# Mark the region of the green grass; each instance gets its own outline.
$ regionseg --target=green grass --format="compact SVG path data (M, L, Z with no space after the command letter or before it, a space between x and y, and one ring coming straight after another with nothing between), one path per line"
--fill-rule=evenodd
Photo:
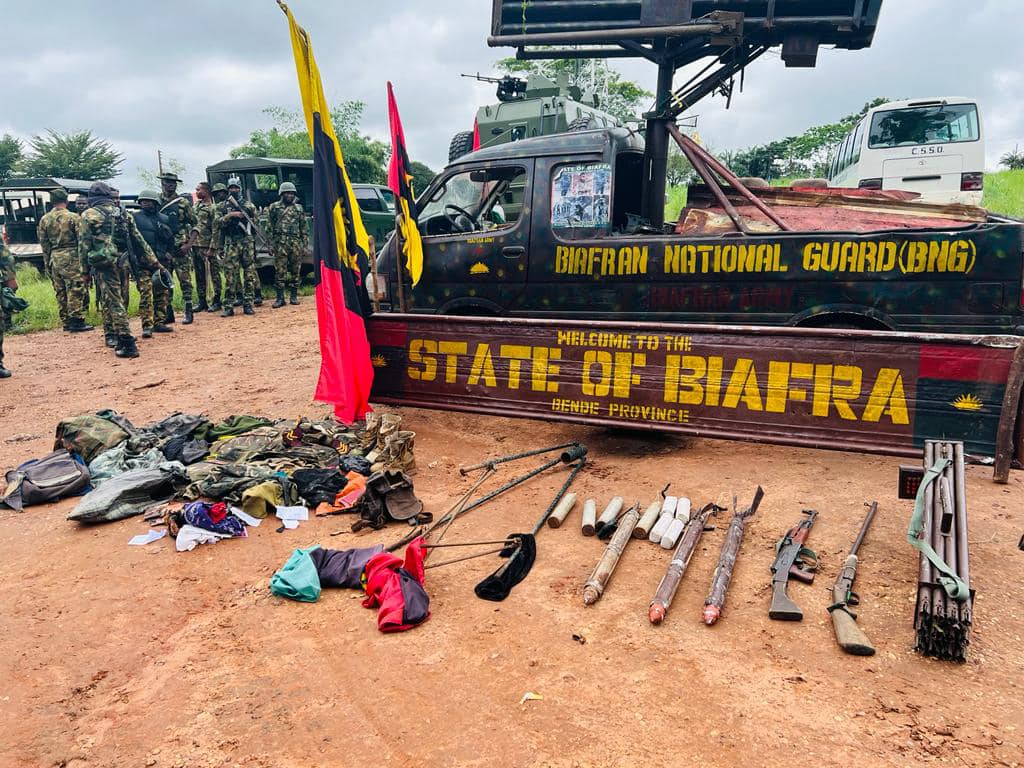
M991 211L1024 218L1024 170L1007 170L994 173L985 173L983 206Z
M26 333L57 328L60 324L56 300L51 282L30 264L22 264L17 268L16 273L19 286L17 295L29 302L29 307L24 311L14 315L12 325L6 332L12 334ZM84 318L86 322L97 327L103 326L99 312L95 309L95 289L90 291L90 307ZM133 318L138 316L139 295L133 281L130 285L129 317ZM183 304L180 289L175 279L174 299L173 303L176 311L183 311ZM315 289L310 285L303 285L300 289L300 295L311 295ZM265 298L274 296L274 287L264 285L263 292Z

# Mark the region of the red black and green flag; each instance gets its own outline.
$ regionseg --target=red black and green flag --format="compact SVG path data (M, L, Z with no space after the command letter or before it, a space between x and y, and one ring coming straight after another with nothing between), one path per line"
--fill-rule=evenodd
M330 113L308 34L296 22L287 6L279 2L288 19L300 91L314 157L313 218L313 250L315 270L316 300L321 352L321 367L315 394L316 400L333 404L336 418L347 423L363 418L368 410L373 371L364 318L370 314L370 303L363 277L368 273L369 240L345 169L343 156L329 117Z
M415 200L410 163L405 144L404 134L392 86L389 80L387 84L389 121L392 144L392 151L388 171L388 185L396 196L399 215L396 223L402 251L405 256L405 264L413 286L418 285L423 269L423 247L415 216Z

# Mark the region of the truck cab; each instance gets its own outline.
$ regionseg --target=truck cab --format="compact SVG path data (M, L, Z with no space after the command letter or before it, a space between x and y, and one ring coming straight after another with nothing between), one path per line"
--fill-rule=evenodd
M740 232L705 186L691 186L685 208L667 213L665 226L654 228L640 218L644 157L643 137L628 128L617 127L533 138L484 149L458 158L436 177L416 203L424 254L422 277L414 288L403 278L404 308L399 306L394 237L378 257L377 294L385 293L382 310L418 313L861 328L871 330L925 330L961 333L1022 332L1023 223L970 206L908 202L907 193L861 190L782 188L758 189L755 194L783 219L786 229L771 223L730 187L731 207L746 223Z

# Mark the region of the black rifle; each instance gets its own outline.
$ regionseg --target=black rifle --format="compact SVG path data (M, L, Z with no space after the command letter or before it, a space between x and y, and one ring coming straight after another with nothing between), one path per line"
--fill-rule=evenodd
M273 247L264 235L256 223L244 208L231 194L226 199L230 205L242 214L247 226L251 229L267 249L272 256L274 252ZM247 229L246 234L250 233Z
M815 510L803 510L802 513L807 516L786 533L776 546L777 554L771 568L773 575L772 583L773 591L769 615L771 619L794 621L802 620L803 614L800 608L789 597L786 591L790 577L808 583L813 582L814 574L817 569L817 555L804 545L818 514Z
M126 246L127 262L132 275L136 280L141 275L141 266L136 253L134 240L131 234L128 220L130 216L122 202L117 205L119 213L117 217L119 226L125 241Z
M859 605L859 596L852 589L856 576L858 561L857 553L877 510L878 501L864 504L869 508L861 527L842 568L832 588L832 596L833 602L827 609L831 616L838 644L846 652L854 655L869 656L875 654L875 649L865 634L856 624L856 615L848 607Z

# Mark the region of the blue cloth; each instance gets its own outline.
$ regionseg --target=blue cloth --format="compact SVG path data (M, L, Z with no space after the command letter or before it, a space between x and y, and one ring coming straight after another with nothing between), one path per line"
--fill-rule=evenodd
M282 568L273 575L270 581L270 588L274 594L291 599L308 602L316 602L321 594L321 586L317 568L310 556L312 551L320 548L317 544L306 549L296 549Z
M228 513L220 523L214 523L209 514L211 505L202 501L195 501L185 505L182 511L186 523L206 530L235 537L246 536L244 522L232 514Z

